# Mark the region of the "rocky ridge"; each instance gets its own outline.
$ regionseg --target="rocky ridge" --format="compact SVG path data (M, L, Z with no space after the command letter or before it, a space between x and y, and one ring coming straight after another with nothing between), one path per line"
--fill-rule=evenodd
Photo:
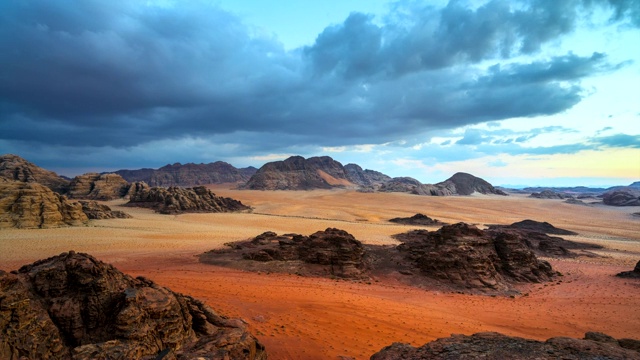
M259 360L266 359L265 347L246 330L246 325L240 320L225 318L200 301L171 291L141 277L135 279L88 255L72 251L25 266L11 273L0 271L0 315L0 358L5 359L175 359L236 359Z
M126 193L130 185L127 181L117 174L108 174L88 173L76 177L70 182L67 197L78 199L103 200L104 201L116 199L123 197Z
M497 189L486 181L482 179L467 173L459 172L443 182L435 184L435 188L446 189L452 192L452 194L459 195L471 195L475 193L486 194L493 194L506 196L507 194L501 190Z
M509 225L488 225L488 229L496 229L501 228L526 230L548 234L561 235L579 235L575 232L558 228L547 222L542 222L526 219L521 221L513 223Z
M127 193L129 200L126 206L142 207L154 209L156 212L164 214L178 214L188 212L231 212L249 210L250 208L239 201L229 198L217 196L204 186L200 186L192 188L187 188L171 187L167 188L155 187L150 187L144 183L133 183Z
M531 196L528 196L532 198L545 199L569 199L573 198L573 196L557 192L550 190L544 190L540 192L535 192L529 195Z
M605 205L618 206L640 206L640 191L636 188L629 187L621 189L610 191L603 194L603 202Z
M232 183L244 183L258 170L253 167L241 168L236 168L230 164L220 161L206 164L197 164L191 163L183 164L177 163L167 165L158 169L151 169L147 168L136 170L118 170L115 173L120 175L129 182L145 182L153 187L168 187L173 186L190 187L209 184Z
M347 179L351 182L360 186L367 187L376 187L381 185L391 180L391 177L377 171L367 169L363 170L359 165L350 163L344 166L344 170L346 174Z
M4 178L8 180L12 180L31 183L38 183L43 185L58 193L62 194L66 192L70 181L59 176L54 172L46 170L16 155L10 154L0 155L0 178Z
M394 360L398 359L409 360L436 360L475 359L479 358L492 360L505 359L531 360L538 359L582 359L586 360L619 359L640 359L640 341L632 339L616 339L605 334L594 332L586 333L584 339L577 339L565 337L559 337L551 338L543 342L529 339L508 336L493 332L486 332L469 335L453 335L447 338L441 338L419 347L414 347L409 344L395 343L384 348L372 356L370 360Z
M130 215L122 211L116 210L112 210L109 206L101 204L95 201L80 200L81 201L77 201L82 205L82 210L89 219L95 219L99 220L104 219L123 218L121 219L131 218Z
M262 166L249 180L242 188L253 190L297 190L328 189L338 186L342 187L347 186L355 186L348 179L344 168L342 164L327 156L317 157L313 157L306 159L300 156L292 156L285 160L281 161L270 162Z
M423 214L418 213L410 217L400 218L393 218L389 220L391 222L408 225L432 226L439 225L446 225L446 224L436 219L433 219Z
M54 192L50 188L35 182L25 182L0 179L0 228L48 228L64 226L76 226L86 224L89 220L82 210L82 206L78 203L69 201L65 196Z

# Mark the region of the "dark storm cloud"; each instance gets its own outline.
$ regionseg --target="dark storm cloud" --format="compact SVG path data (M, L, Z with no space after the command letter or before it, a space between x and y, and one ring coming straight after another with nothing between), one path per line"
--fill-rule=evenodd
M488 60L498 62L511 56L534 53L544 44L572 31L580 13L597 1L536 1L516 3L493 0L475 10L456 0L440 10L401 1L380 26L369 15L354 13L341 24L326 28L309 47L287 52L276 39L255 36L239 18L205 2L179 2L171 6L150 6L138 1L90 1L6 0L0 3L0 141L0 152L10 151L19 141L23 147L44 144L64 149L97 147L128 148L160 141L199 138L237 145L238 153L278 151L294 144L328 146L387 142L404 135L510 118L554 114L570 108L582 99L581 78L615 69L600 52L586 57L570 54L529 62L495 66L487 70L475 65ZM615 11L612 21L623 21L637 13L637 2L612 2Z

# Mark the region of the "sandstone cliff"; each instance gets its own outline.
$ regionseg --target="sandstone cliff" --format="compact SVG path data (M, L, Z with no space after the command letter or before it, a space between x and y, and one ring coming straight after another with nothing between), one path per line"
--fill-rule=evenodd
M355 186L349 180L342 164L327 156L319 157L313 157L306 159L300 156L294 156L282 161L271 162L262 166L251 178L243 188L255 190L296 190L329 189L333 187Z
M24 266L17 272L8 273L0 271L0 333L0 358L5 359L177 359L235 359L258 360L266 359L265 347L246 330L246 325L240 320L228 319L218 314L207 305L191 297L175 293L144 278L133 278L86 254L70 252Z
M90 219L99 219L127 218L131 218L130 215L118 210L112 210L109 206L101 204L95 201L80 200L79 202L82 206L82 210L86 215Z
M108 174L88 173L83 175L77 176L73 179L69 185L69 190L67 194L70 198L98 200L111 200L123 197L126 193L129 187L129 183L119 175L115 174Z
M80 225L87 223L88 219L82 210L82 206L75 202L70 202L65 196L55 193L47 187L34 182L12 181L0 178L0 228L12 227L19 228L45 228Z
M129 182L145 182L151 186L166 187L174 186L187 187L191 187L199 185L229 183L244 183L258 170L252 167L238 169L226 162L218 161L217 162L206 164L196 164L192 163L182 164L178 163L167 165L156 170L147 168L136 170L119 170L115 173L120 175Z
M13 180L32 183L33 182L39 183L58 193L65 193L68 187L69 181L59 176L54 172L46 170L18 156L10 154L7 154L0 156L0 178L4 178L9 180Z
M249 210L249 207L234 199L216 196L213 192L203 186L188 188L168 187L170 188L150 187L144 183L135 183L129 188L128 195L130 200L126 206L144 207L153 209L157 212L164 214L178 214L186 212L229 212Z

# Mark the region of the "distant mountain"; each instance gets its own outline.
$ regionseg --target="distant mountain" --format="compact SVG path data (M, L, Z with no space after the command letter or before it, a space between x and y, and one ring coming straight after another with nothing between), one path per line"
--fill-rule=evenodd
M434 185L437 187L451 190L454 194L461 195L472 195L473 193L507 195L506 193L501 190L497 189L485 180L467 173L459 172L448 179L440 183Z
M296 190L329 189L335 187L353 187L356 185L348 179L347 173L341 163L327 156L317 157L313 157L306 159L300 156L292 156L285 160L281 161L270 162L262 166L249 180L243 188L255 190Z
M380 172L368 169L364 170L357 164L350 163L344 166L344 168L348 180L353 183L362 186L374 186L383 184L391 180L392 178Z
M61 194L66 192L70 181L56 174L56 173L42 168L16 155L10 154L0 155L0 177L10 180L32 183L38 183L47 187L56 192Z
M175 186L187 187L210 184L231 183L244 183L258 170L253 167L239 169L225 162L217 161L217 162L206 164L196 164L192 163L182 164L178 163L167 165L156 170L148 168L136 170L119 170L114 172L130 182L138 182L143 181L152 186L164 187Z

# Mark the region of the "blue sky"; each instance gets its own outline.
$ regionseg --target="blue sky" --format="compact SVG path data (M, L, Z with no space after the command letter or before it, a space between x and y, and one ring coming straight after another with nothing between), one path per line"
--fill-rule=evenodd
M30 1L8 0L0 3L0 144L0 153L15 153L39 165L69 176L86 172L161 166L171 163L226 161L238 167L256 165L294 155L328 155L345 164L350 162L394 176L411 176L426 183L441 181L458 171L470 172L495 184L526 185L615 185L640 180L640 32L640 2L631 0L431 1L191 1Z

